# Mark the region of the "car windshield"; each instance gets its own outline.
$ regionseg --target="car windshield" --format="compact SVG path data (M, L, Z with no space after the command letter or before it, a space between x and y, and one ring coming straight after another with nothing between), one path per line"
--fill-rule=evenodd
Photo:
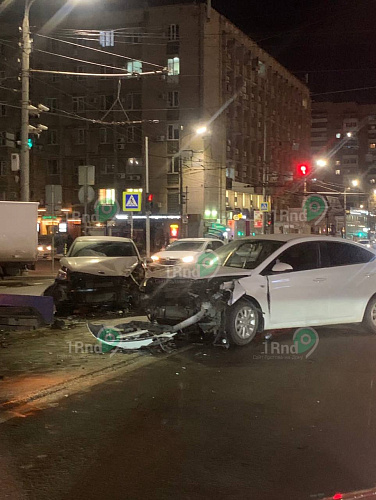
M204 243L205 242L189 241L176 241L171 244L167 247L165 251L199 251L203 249Z
M286 243L285 242L272 240L236 240L224 246L215 252L219 261L222 266L229 267L247 269L254 269L259 265L274 252Z
M73 245L67 257L87 257L91 256L104 257L128 257L137 255L134 245L130 242L102 241L76 241Z

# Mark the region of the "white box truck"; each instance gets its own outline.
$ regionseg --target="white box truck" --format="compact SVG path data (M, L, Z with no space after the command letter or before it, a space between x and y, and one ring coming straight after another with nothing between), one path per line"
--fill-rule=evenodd
M27 266L34 266L37 259L38 235L37 231L38 211L38 202L22 202L0 201L0 274L14 276Z

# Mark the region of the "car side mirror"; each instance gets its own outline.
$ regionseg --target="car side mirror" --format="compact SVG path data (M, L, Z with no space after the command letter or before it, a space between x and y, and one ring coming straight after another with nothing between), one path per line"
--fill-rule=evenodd
M283 272L292 271L293 269L293 267L289 264L281 262L277 262L274 266L273 265L272 272L277 272L281 273Z

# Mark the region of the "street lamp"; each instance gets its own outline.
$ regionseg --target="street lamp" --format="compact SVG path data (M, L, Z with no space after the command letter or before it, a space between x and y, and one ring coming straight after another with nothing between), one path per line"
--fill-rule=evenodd
M354 179L351 181L351 185L354 187L357 187L359 185L359 181L358 179Z
M196 129L196 133L197 135L201 135L205 134L208 130L206 126L201 126Z
M326 167L328 165L328 161L326 159L322 158L316 160L316 165L321 168L324 167Z

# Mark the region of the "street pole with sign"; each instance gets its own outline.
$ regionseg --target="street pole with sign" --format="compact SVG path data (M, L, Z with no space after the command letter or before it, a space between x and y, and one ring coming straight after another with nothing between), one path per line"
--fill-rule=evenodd
M149 192L149 139L146 135L145 140L145 183L146 197ZM146 206L146 224L145 229L146 233L145 238L146 236L146 257L149 258L150 256L150 211L148 206Z

